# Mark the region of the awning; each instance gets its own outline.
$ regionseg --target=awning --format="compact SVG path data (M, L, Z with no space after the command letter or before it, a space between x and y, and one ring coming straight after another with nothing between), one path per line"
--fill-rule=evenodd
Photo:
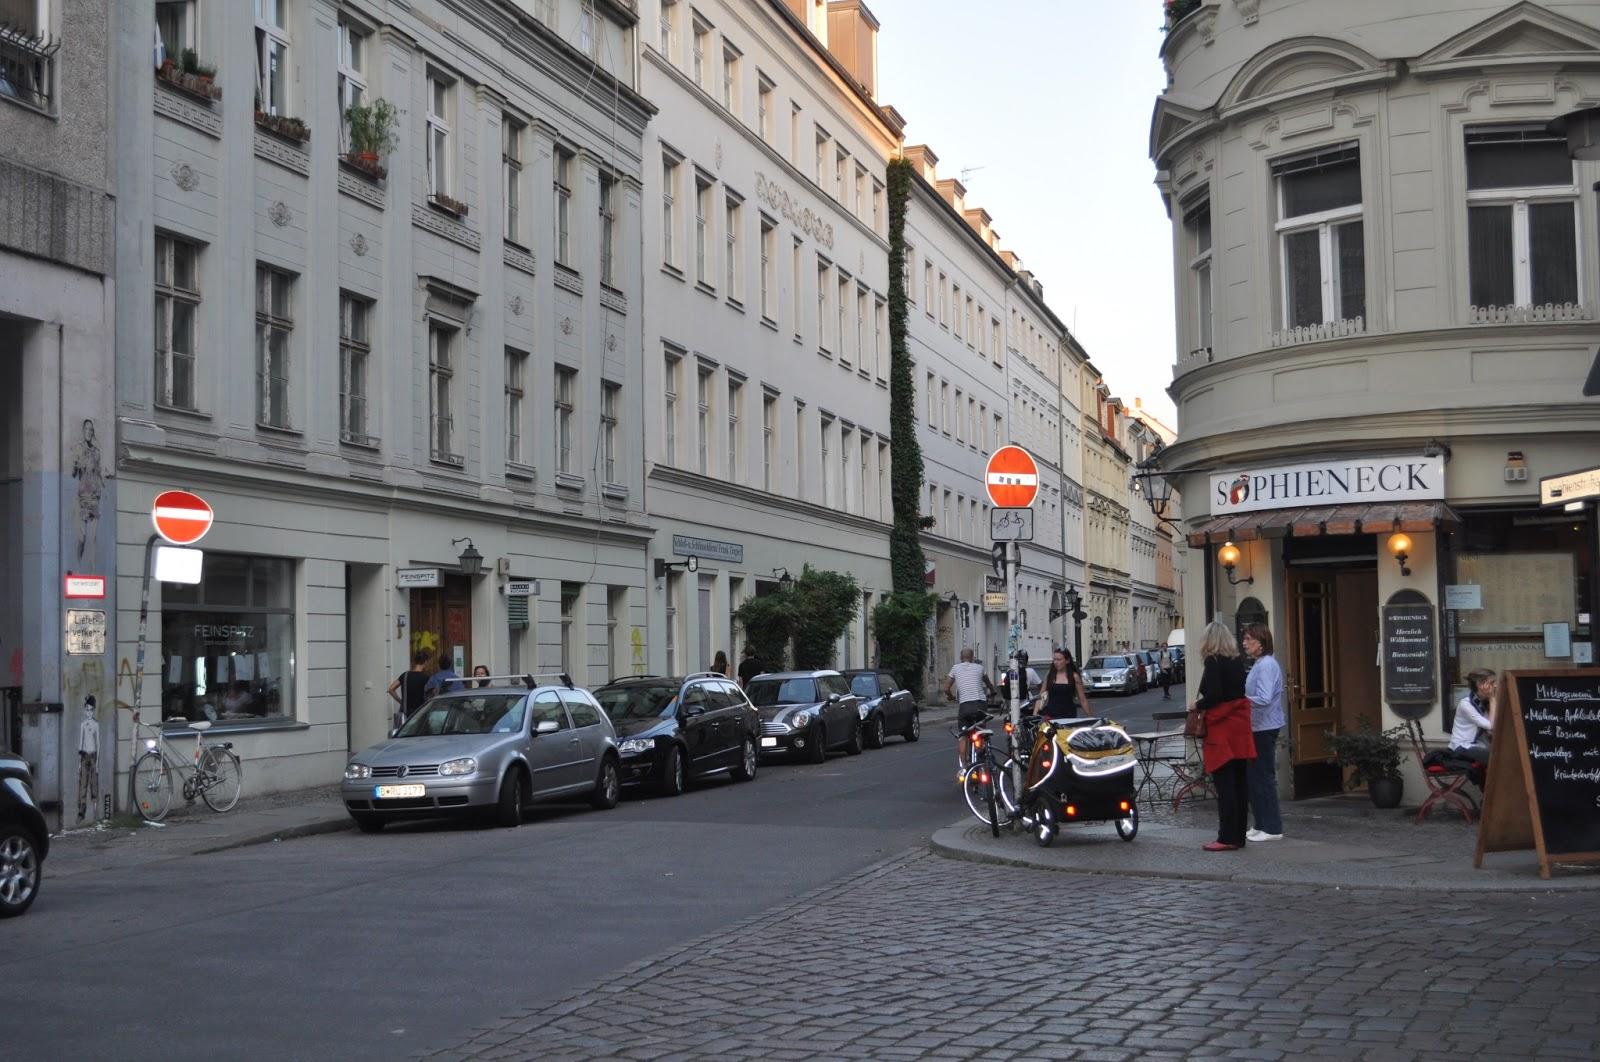
M1420 532L1434 531L1441 525L1459 525L1459 516L1443 502L1387 503L1283 509L1214 517L1206 521L1188 534L1190 546L1199 547L1207 544L1289 536L1350 535L1361 533Z

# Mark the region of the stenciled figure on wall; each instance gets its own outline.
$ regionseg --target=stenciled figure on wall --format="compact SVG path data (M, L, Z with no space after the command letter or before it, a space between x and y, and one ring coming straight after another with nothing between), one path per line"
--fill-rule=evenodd
M98 758L100 727L96 715L96 698L92 695L87 695L82 706L83 718L80 726L78 742L78 769L77 802L78 820L84 820L88 807L97 807L99 802L99 779Z
M104 486L100 448L97 443L93 419L84 419L81 440L74 448L72 476L78 480L77 500L78 537L77 560L82 562L86 555L92 559L96 553L98 521Z

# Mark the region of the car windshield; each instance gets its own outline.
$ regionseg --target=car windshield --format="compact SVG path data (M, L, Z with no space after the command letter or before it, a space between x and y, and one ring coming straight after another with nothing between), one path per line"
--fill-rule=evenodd
M850 677L851 691L855 695L868 698L873 698L878 696L876 676L872 674L858 674Z
M454 696L435 698L410 717L395 735L401 738L428 736L488 734L493 733L513 733L522 729L524 693L498 693L478 696Z
M1091 657L1086 667L1090 669L1109 669L1124 668L1129 666L1127 658L1122 656Z
M614 720L657 718L662 715L675 699L678 689L676 685L651 685L647 686L627 686L602 688L594 693L608 717Z
M754 705L760 707L788 704L801 704L814 703L818 700L815 679L810 676L786 679L759 679L751 681L746 692Z

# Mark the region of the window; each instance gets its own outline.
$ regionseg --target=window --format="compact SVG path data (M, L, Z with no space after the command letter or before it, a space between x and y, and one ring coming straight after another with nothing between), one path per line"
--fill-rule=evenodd
M593 0L582 0L580 7L580 16L578 30L578 49L592 59L598 60L600 53L600 39L597 30Z
M561 671L566 674L571 674L578 657L576 640L579 627L578 612L582 594L582 584L563 581L560 585L560 619L561 629L560 650L560 661ZM574 712L574 725L579 725L576 714Z
M681 164L676 158L663 155L662 204L663 263L675 269L679 267L675 237L678 228L677 201Z
M758 73L758 115L757 130L762 140L770 145L774 142L774 117L773 110L775 85L765 76Z
M195 47L195 15L194 0L157 0L155 6L157 34L160 40L163 56L178 64L184 50ZM26 35L37 37L39 26L29 20L30 14L37 15L32 0L24 0L21 4L0 5L0 20L20 29ZM11 73L8 65L6 73Z
M460 465L461 459L454 449L453 415L453 380L455 364L453 347L457 334L455 330L431 321L429 325L430 427L430 447L432 460Z
M768 394L763 396L762 413L762 447L763 469L763 488L769 492L773 490L774 480L774 462L776 442L776 415L777 400L775 396Z
M962 414L962 408L964 395L962 389L958 387L954 391L955 413L955 435L958 442L966 442L966 437L965 423Z
M366 79L366 55L368 34L341 17L337 26L337 87L342 136L347 133L345 115L350 108L363 102L367 96ZM346 150L350 146L347 138L345 144Z
M904 250L903 261L903 275L901 279L908 304L915 304L916 298L913 286L913 269L915 258L915 248L907 243Z
M869 295L867 289L858 287L856 295L855 320L855 354L858 366L864 372L868 370L868 351L866 343L866 332L868 317L868 303Z
M964 336L969 347L974 346L974 300L969 294L965 299L961 334Z
M962 295L959 285L952 285L952 297L953 317L952 326L955 337L959 340L962 336L962 320L961 311Z
M1359 151L1355 146L1344 146L1273 163L1272 170L1277 182L1283 295L1283 319L1286 327L1297 328L1365 317L1364 249Z
M923 270L923 303L925 311L931 319L935 313L934 284L934 267L930 261L925 260Z
M709 221L712 205L712 184L708 179L696 174L696 215L695 219L696 233L696 278L699 283L709 287L711 283L711 264L709 258Z
M676 466L678 462L677 444L678 432L678 407L677 402L680 389L681 357L670 353L666 357L665 371L664 412L665 447L666 463L670 466Z
M604 285L615 286L616 225L616 197L617 179L609 174L601 173L599 183L599 246L601 281Z
M555 152L553 187L556 241L555 254L557 263L571 267L570 218L573 154L558 147Z
M979 435L980 425L976 399L969 395L967 402L968 441L976 448L980 440Z
M340 293L340 418L341 438L347 442L366 444L372 442L369 408L368 370L371 353L369 322L373 305L369 300L347 292Z
M1576 225L1577 185L1564 138L1548 135L1542 128L1493 127L1468 130L1466 142L1469 290L1472 307L1539 306L1572 304L1579 301Z
M872 226L875 232L882 234L883 230L883 207L885 191L885 187L883 183L874 178L872 182L872 189L871 194Z
M710 43L711 27L696 15L693 22L692 68L691 72L694 83L702 89L709 91L706 66L706 53Z
M848 196L847 173L849 166L849 153L840 147L835 154L834 177L834 196L841 205L848 206L849 201Z
M202 581L195 585L165 584L161 590L161 658L169 664L161 670L161 719L200 719L212 714L219 725L294 717L296 701L294 562L284 559L227 554L207 550Z
M613 484L620 482L616 458L617 453L618 407L621 386L615 383L606 382L602 383L600 427L601 433L601 454L603 482Z
M293 278L288 274L264 265L258 265L256 274L257 420L259 424L281 428L289 428L288 403L290 344L293 326L291 301Z
M824 505L831 505L833 501L833 468L831 460L831 446L834 422L831 418L822 417L820 431L821 487L820 502Z
M773 296L776 281L775 272L776 228L774 222L763 216L760 221L760 311L763 317L769 320L775 320L775 311Z
M508 462L519 464L531 463L524 451L525 383L529 354L507 348L505 355L505 409L507 446L505 455Z
M570 473L574 472L573 451L573 424L577 370L557 365L555 372L554 421L557 472Z
M795 414L795 442L796 497L803 497L805 488L805 455L806 451L805 406L804 402L797 400Z
M1189 265L1195 302L1197 349L1210 350L1213 345L1213 330L1211 254L1211 223L1209 202L1202 202L1185 215L1184 223L1188 233L1192 255Z
M677 0L662 0L659 27L658 47L662 55L672 62L677 61L678 15L680 6Z
M743 295L741 279L742 269L741 236L741 201L731 192L725 192L725 293L730 300L740 301Z
M926 401L926 413L925 422L929 429L936 429L937 425L936 400L936 387L937 383L936 376L931 372L927 374L925 391Z
M825 187L825 169L827 161L827 151L830 138L826 132L819 126L816 131L815 138L815 156L814 179L818 187Z
M851 284L849 277L840 270L837 289L836 306L835 337L841 365L848 367L850 363L850 354L847 344L849 333L847 326L847 316Z
M991 339L990 347L992 360L995 365L1002 365L1002 349L1001 326L999 318L992 318L990 327Z
M535 19L554 31L559 29L558 16L558 0L533 0L533 12Z
M950 435L950 384L946 381L940 380L939 426L944 434Z
M891 466L890 447L887 442L879 441L878 446L878 463L877 467L878 481L877 493L881 512L885 521L893 520L893 510L892 499L889 493L888 478Z
M157 234L155 255L155 401L158 405L191 410L196 408L195 370L196 332L200 296L197 277L198 245L176 237Z
M884 299L875 297L873 322L874 332L874 360L876 376L878 380L886 380L888 363L887 324L887 308Z
M697 407L696 433L697 453L697 469L702 475L709 474L710 418L711 407L710 384L713 370L700 366L697 370L697 389L696 393Z
M791 259L791 278L794 339L798 342L802 337L802 324L804 313L804 295L801 281L802 249L802 240L797 237L793 239Z
M819 352L828 353L831 349L828 340L829 318L828 300L831 287L831 267L824 261L819 259L817 267L817 329Z
M679 588L681 584L681 577L675 574L669 574L666 579L664 644L668 674L678 674L678 612Z
M854 210L858 217L865 218L868 208L867 181L867 172L865 168L858 164L855 171L854 204Z
M723 47L721 97L723 106L731 113L737 113L737 106L739 98L739 66L740 54L738 50L725 42Z
M851 488L853 431L845 426L840 429L840 509L845 512L851 512L854 501L854 493Z
M731 378L728 382L727 397L727 465L724 473L729 481L738 481L741 472L740 459L740 406L742 399L742 382Z
M948 287L946 275L940 272L939 280L938 318L940 325L948 327L949 320L948 313Z
M286 114L288 84L291 76L287 53L290 42L286 27L286 11L288 0L255 0L255 42L256 48L258 109L272 115Z
M451 196L451 172L449 108L452 83L431 72L427 76L427 123L426 159L430 196Z
M620 657L621 643L618 636L627 611L628 588L623 586L614 586L607 589L606 675L610 676L623 673L624 667Z
M520 203L522 198L524 125L509 114L502 114L502 172L504 215L504 239L512 243L527 245L522 232Z

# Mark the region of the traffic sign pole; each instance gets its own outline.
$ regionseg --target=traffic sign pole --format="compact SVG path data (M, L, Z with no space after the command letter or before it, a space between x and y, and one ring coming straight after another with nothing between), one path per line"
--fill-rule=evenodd
M1020 643L1020 635L1012 643L1012 652L1010 661L1013 677L1010 687L1010 719L1013 742L1021 739L1021 689L1025 683L1025 675L1019 664L1015 646ZM1019 589L1018 580L1021 564L1021 546L1016 545L1014 559L1007 572L1009 597L1008 633L1017 630ZM1020 807L1023 795L1022 789L1023 779L1020 764L1014 755L1012 765L1013 796Z

